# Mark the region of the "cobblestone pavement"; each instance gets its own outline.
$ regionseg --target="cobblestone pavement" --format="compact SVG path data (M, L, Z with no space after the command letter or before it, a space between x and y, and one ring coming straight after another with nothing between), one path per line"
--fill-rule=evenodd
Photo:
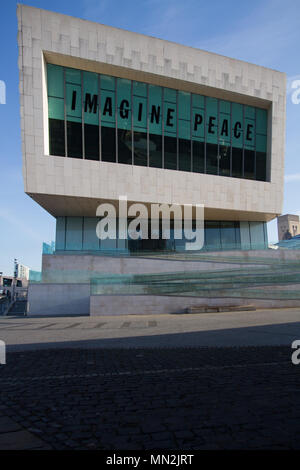
M15 448L24 448L23 440L19 438L21 428L37 440L31 448L72 449L104 449L108 450L141 449L195 450L202 449L300 449L300 409L300 367L291 363L291 348L287 346L216 348L116 349L62 349L20 352L8 352L7 364L0 366L0 431L4 432L6 424L10 429L10 440L14 441Z

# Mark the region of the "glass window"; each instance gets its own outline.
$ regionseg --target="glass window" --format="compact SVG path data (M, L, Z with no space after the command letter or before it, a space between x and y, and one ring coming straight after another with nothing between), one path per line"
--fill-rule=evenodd
M12 279L7 278L3 278L3 287L11 287L12 283Z
M182 92L178 91L178 138L179 136L178 149L179 153L178 160L179 170L187 171L191 171L191 94L186 92Z
M100 96L101 118L101 158L103 161L116 162L116 124L115 81L116 78L104 75L100 75L100 89L101 87Z
M67 217L66 220L66 250L82 250L83 232L83 217Z
M64 120L50 119L49 120L49 149L50 155L65 156L65 137L64 124Z
M232 103L232 146L236 148L243 148L243 119L244 121L243 112L243 105L235 103Z
M221 233L221 241L222 249L228 249L226 250L235 249L236 247L236 226L235 222L231 222L223 221L220 223Z
M218 174L218 100L214 98L207 97L206 100L206 173L211 174Z
M62 67L50 64L47 64L47 71L48 93L48 106L49 128L49 151L50 155L65 156L65 139L64 116L64 71Z
M245 149L244 152L244 178L251 179L255 179L255 154L254 150L249 150Z
M132 164L132 138L133 140L132 131L131 101L131 81L126 79L117 79L117 115L118 137L118 162L126 164Z
M149 165L153 167L162 168L162 88L154 85L149 85L149 101L148 110L149 132Z
M84 217L83 220L83 250L87 250L98 251L99 249L99 238L97 237L96 230L97 223L100 221L100 218L94 217Z
M177 169L184 171L191 171L191 140L179 138L178 144L179 148L179 168Z
M192 157L193 163L193 170L191 171L195 172L204 173L204 142L194 141L192 143L192 151L193 159Z
M134 164L136 165L143 166L147 166L147 132L141 132L135 131L134 134Z
M151 167L162 168L162 136L160 135L153 134L149 134L149 166Z
M199 95L192 94L192 124L191 122L192 130L192 171L197 172L204 173L205 169L205 148L204 139L205 108L205 104L204 97Z
M102 127L101 130L101 137L102 147L101 152L102 152L101 156L103 161L112 162L116 162L116 135L115 128L106 127Z
M208 174L212 174L216 175L218 172L218 145L214 144L207 143L206 146L206 173Z
M243 149L241 148L234 148L233 146L232 151L232 175L233 177L242 178L243 172Z
M223 144L219 143L219 152L218 156L219 162L219 174L223 176L230 176L231 155L231 147L230 145L225 143Z
M66 109L67 131L67 153L68 157L78 158L82 158L83 154L82 150L82 106L81 83L81 73L79 70L71 69L65 69L66 89Z
M99 112L98 91L99 93L98 73L83 72L84 114L84 132L85 154L85 159L95 160L99 160Z
M266 181L266 175L267 143L267 111L262 109L256 109L256 170L256 180Z
M230 176L231 168L231 103L227 101L220 100L219 105L219 145L218 154L219 174L223 176Z
M206 221L205 224L205 248L210 251L217 251L221 249L221 240L220 227L220 223L216 221Z
M50 154L71 157L105 161L195 172L265 181L267 168L267 110L191 93L130 80L48 64L47 69L48 90L49 144Z
M176 90L165 88L164 91L164 168L169 169L177 169L177 95Z
M147 116L147 85L137 82L133 82L133 112L134 146L134 165L147 166L148 162L148 155L147 132L148 123Z
M176 170L177 168L177 139L173 137L164 136L164 168L167 169L171 169Z
M256 151L256 179L260 181L266 181L266 152L262 152Z

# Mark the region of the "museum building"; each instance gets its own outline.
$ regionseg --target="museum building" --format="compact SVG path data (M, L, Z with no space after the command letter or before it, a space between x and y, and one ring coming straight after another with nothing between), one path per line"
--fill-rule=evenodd
M64 256L76 257L85 255L95 259L101 254L114 257L179 253L184 251L184 240L175 240L172 219L169 239L165 239L161 230L158 239L114 239L100 240L96 233L98 205L102 203L112 203L118 212L118 198L125 195L129 206L134 203L153 204L204 205L204 252L263 249L268 246L266 223L281 214L283 197L285 126L285 74L267 68L155 38L23 5L18 5L18 32L24 191L56 219L55 251L51 262L43 258L43 266L56 260L57 269Z

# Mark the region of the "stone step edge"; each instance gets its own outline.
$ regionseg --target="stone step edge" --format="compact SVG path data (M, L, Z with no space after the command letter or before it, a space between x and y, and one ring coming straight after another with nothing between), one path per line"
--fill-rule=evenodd
M256 311L256 307L255 307L251 305L247 305L243 306L220 306L216 307L210 306L198 306L189 307L185 309L184 313L188 314L197 313L212 313L238 311Z

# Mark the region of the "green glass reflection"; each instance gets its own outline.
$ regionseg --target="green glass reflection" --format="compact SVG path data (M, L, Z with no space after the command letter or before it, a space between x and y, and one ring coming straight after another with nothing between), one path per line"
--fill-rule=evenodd
M101 146L107 160L117 161L113 147L115 139L124 147L123 163L130 163L130 151L134 159L133 163L173 169L182 169L228 176L254 178L265 181L266 175L267 130L268 110L229 101L145 83L51 64L47 64L49 139L60 139L59 149L54 152L62 154L64 135L64 125L68 129L69 141L76 137L79 149L80 129L83 114L85 127L83 131L86 135L82 146L90 146L84 153L94 159L99 159L99 153L95 149ZM50 149L56 148L56 143L50 142ZM66 118L68 124L58 124ZM109 140L109 144L103 143L104 138ZM114 134L116 124L119 132ZM191 139L195 145L191 146ZM137 151L135 155L134 145Z

